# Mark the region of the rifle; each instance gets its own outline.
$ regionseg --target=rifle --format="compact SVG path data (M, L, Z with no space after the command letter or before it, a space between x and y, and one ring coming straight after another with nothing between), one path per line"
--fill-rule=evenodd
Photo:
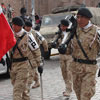
M58 50L60 54L65 54L66 52L66 50L70 41L71 41L71 38L72 40L75 34L76 34L77 22L75 18L73 17L75 16L69 16L71 17L67 17L67 21L68 19L71 24L72 22L71 28L66 30L66 32L71 32L69 33L69 37L67 37L65 41L58 47Z
M11 60L9 56L8 57L8 53L6 53L6 62L8 69L11 69Z

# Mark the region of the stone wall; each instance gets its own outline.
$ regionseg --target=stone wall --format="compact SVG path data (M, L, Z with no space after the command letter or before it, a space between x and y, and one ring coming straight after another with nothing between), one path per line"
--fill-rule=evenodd
M3 2L7 8L8 4L10 4L14 10L14 12L15 16L19 16L20 14L20 9L24 4L23 0L0 0L0 4L1 3Z

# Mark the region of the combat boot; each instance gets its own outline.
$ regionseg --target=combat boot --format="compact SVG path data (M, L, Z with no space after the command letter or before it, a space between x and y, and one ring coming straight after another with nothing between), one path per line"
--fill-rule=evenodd
M40 85L39 81L36 81L34 85L33 84L32 88L36 88L40 86Z

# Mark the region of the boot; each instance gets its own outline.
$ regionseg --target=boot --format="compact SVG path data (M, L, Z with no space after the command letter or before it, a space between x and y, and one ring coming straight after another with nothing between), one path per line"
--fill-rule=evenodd
M70 94L65 91L63 92L63 96L68 97L70 97Z
M35 81L35 83L32 87L32 88L36 88L40 86L40 85L39 81Z

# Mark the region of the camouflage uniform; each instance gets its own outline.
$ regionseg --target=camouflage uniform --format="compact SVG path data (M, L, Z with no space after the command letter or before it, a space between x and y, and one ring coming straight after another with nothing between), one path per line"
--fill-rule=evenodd
M22 57L19 52L18 49L16 49L13 55L13 61L10 73L11 79L11 81L14 87L13 90L13 100L30 100L28 93L27 80L29 73L28 74L29 65L28 60L16 62L15 63L14 59L22 58ZM24 57L28 57L28 38L27 33L22 39L18 45L18 46ZM17 40L19 36L20 38L24 32L25 32L23 28L20 32L17 33L19 34L15 36Z
M69 43L67 50L66 49L66 54L60 54L60 65L62 73L63 78L65 83L66 89L65 93L66 91L66 97L67 95L70 96L70 94L72 91L72 77L71 73L69 69L70 65L71 60L72 62L71 51L71 46ZM62 31L60 39L58 41L58 45L60 45L62 43L64 36L63 32ZM69 36L69 33L65 32L65 36L67 33ZM55 37L55 38L59 36L56 36L59 34L57 34Z
M36 40L40 47L40 44L42 44L45 52L49 51L48 50L48 44L45 38L37 31L32 30L32 34L33 34Z
M34 58L34 63L33 61L34 65L33 63L34 67L33 65L34 69L34 76L33 80L38 83L39 81L39 77L37 71L37 67L39 67L41 62L41 53L39 48L37 49L33 52L32 53L34 56L33 60Z
M28 32L29 37L31 35L32 40L31 43L29 38L29 48L30 48L29 52L28 57L32 66L31 67L29 73L30 71L30 75L28 81L29 79L29 84L31 85L33 80L37 81L35 82L39 81L37 70L37 67L40 66L41 58L41 53L39 47L39 46L36 41L32 33L30 32L32 31ZM32 44L34 43L34 45ZM32 46L33 45L33 48Z
M34 65L33 63L34 71L35 74L34 75L34 81L38 82L39 81L39 77L37 71L37 67L40 66L41 60L41 53L40 48L38 48L37 49L32 51L33 57L34 57L33 60ZM44 50L44 51L48 51L48 46L46 41L43 36L40 35L40 36L33 30L31 30L31 32L35 38L35 39L39 46L40 47L40 44L43 44ZM39 34L40 34L40 33L39 32Z
M76 62L73 61L70 66L71 72L72 70L73 80L73 86L76 93L77 97L78 100L90 100L93 95L94 95L95 91L95 83L96 85L95 77L97 69L97 65L95 64L88 64ZM97 28L96 26L92 25L90 25L92 26L85 29L79 28L78 26L77 31L78 32L76 32L81 43L83 48L84 48L85 51L90 60L96 60L96 56L98 52L99 48L99 44L97 40L98 39ZM72 55L74 58L86 60L86 58L84 56L82 51L81 50L75 37L74 36L72 47L73 47L73 51Z
M41 58L41 56L36 57L38 56L36 54L41 55L40 52L39 48L38 50L37 48L34 52L34 55L33 52L32 53L29 49L28 56L29 59L31 64L29 68L29 74L30 72L28 80L28 86L30 87L33 81L33 80L37 82L38 81L39 81L37 70L37 67L40 66ZM35 53L35 52L36 52L37 53Z

